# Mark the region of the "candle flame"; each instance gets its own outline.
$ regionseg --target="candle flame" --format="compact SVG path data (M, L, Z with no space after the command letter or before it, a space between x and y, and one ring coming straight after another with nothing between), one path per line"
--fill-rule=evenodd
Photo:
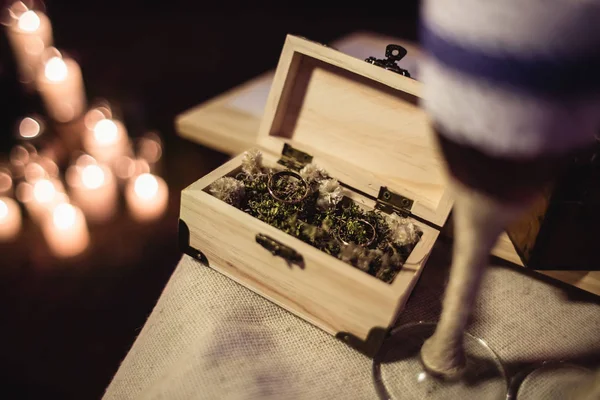
M68 73L66 64L60 57L54 56L47 61L44 72L47 79L53 82L57 82L64 81L66 78Z
M1 199L0 200L0 222L4 222L2 221L5 220L8 215L8 207L6 203Z
M47 203L53 200L56 194L56 190L52 182L46 179L41 179L35 183L33 189L33 193L34 197L38 202L43 203Z
M53 222L56 227L60 230L65 230L71 227L75 224L76 218L77 213L75 208L71 204L65 203L61 203L54 208L53 213Z
M110 119L102 119L95 124L94 129L94 137L100 144L104 145L108 145L116 142L118 134L118 129L114 121Z
M100 166L96 165L89 165L84 167L82 171L82 181L84 186L90 189L95 189L99 188L103 184L105 180L105 176L104 172Z
M148 173L145 173L138 176L135 180L134 186L134 190L137 196L143 199L148 200L155 196L158 191L158 182L153 175Z
M33 10L29 10L20 15L18 22L18 28L26 32L34 32L40 27L41 21L38 15Z
M41 127L39 123L34 119L29 117L25 117L21 122L19 126L19 133L21 137L26 138L33 138L39 135L41 131Z

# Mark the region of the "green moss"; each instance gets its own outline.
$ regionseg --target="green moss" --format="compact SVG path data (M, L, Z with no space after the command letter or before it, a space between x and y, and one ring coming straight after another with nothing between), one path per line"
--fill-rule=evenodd
M392 282L416 243L410 245L400 246L390 240L390 227L383 215L377 211L365 211L348 198L344 198L333 210L320 211L316 205L319 192L313 189L304 200L294 204L285 203L274 199L270 194L267 187L269 173L274 172L263 168L263 174L252 176L242 173L235 177L245 185L245 196L239 208L258 219L313 246L318 249L370 274L388 283ZM279 197L290 199L299 199L304 193L304 187L299 180L282 178L276 181L274 187ZM367 246L360 245L370 241L375 228L375 239Z

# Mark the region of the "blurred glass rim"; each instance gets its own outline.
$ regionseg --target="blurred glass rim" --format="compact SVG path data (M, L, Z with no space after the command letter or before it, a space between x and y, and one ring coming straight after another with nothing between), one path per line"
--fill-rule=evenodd
M25 12L29 10L40 11L38 12L46 13L47 10L44 2L40 0L18 0L11 2L7 2L6 6L2 10L0 14L0 24L7 26L11 26L18 21L18 18Z

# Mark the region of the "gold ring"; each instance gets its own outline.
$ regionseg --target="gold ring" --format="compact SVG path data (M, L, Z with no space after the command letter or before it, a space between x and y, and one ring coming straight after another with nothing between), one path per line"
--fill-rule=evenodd
M275 199L284 203L290 204L294 204L298 203L302 201L308 196L309 192L309 186L307 182L297 173L290 171L286 170L284 171L280 171L270 175L267 185L268 190L271 196ZM279 194L274 190L273 186L276 182L276 179L280 178L285 176L292 177L298 179L301 183L304 189L304 192L300 198L291 200L282 198L281 193Z
M369 240L365 243L357 243L357 245L361 246L366 247L370 245L375 241L376 237L376 230L374 226L369 222L363 219L358 219L357 222L360 222L368 226L372 232L372 234ZM340 241L344 244L347 245L351 242L345 240L340 236L339 231L340 230L336 230L335 235L339 241Z

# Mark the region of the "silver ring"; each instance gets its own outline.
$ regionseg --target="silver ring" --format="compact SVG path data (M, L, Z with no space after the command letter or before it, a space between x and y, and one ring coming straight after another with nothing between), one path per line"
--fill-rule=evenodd
M306 199L309 193L309 186L307 182L297 173L290 171L284 170L286 171L280 171L275 173L270 176L267 185L268 190L271 196L275 199L284 203L291 204L295 204L301 202ZM284 199L280 197L273 188L273 184L275 183L276 179L285 176L290 176L295 178L299 180L302 184L304 188L304 192L302 196L298 199L292 200Z
M376 230L373 224L363 219L356 220L366 225L371 229L372 233L371 238L365 243L358 243L356 244L361 246L366 247L370 245L375 241L376 237ZM342 238L339 233L339 230L335 230L335 235L339 241L340 241L347 246L350 242L347 241L343 239Z

